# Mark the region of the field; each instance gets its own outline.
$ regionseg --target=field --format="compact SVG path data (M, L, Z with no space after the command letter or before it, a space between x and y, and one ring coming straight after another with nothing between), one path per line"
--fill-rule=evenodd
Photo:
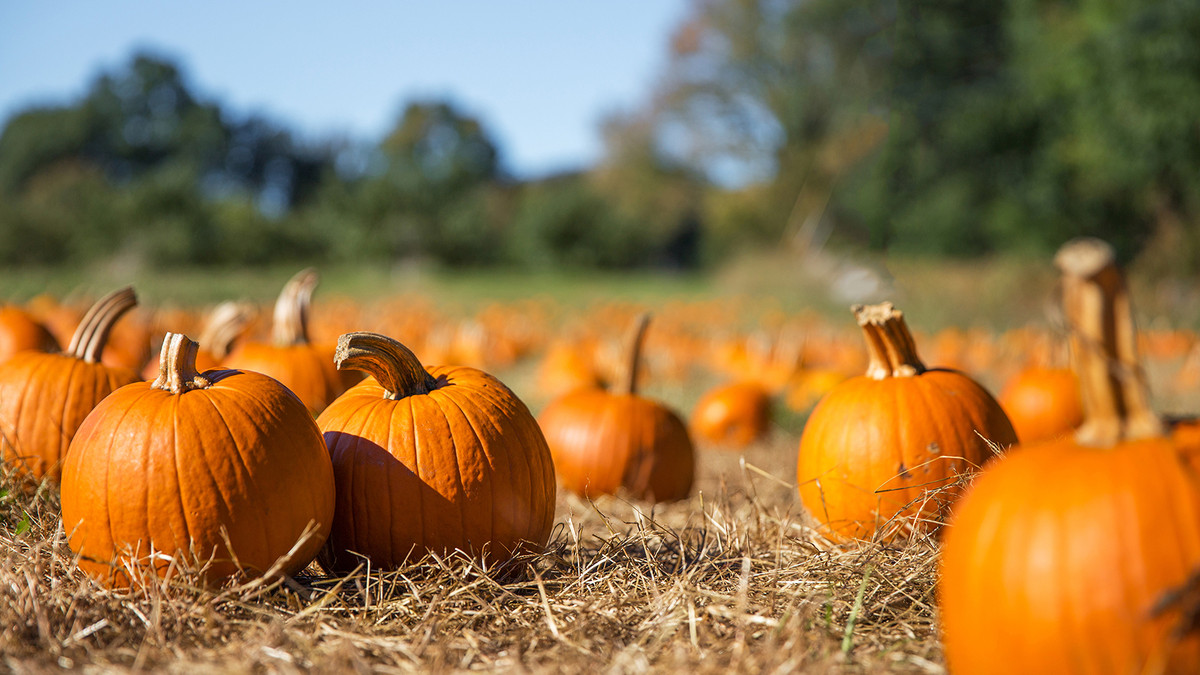
M1019 367L1056 356L1055 274L1048 262L1003 260L957 265L904 261L866 265L826 259L796 259L783 255L743 261L707 276L450 274L428 269L328 270L314 300L312 330L322 340L343 330L372 329L397 336L431 364L441 357L473 361L498 375L537 413L556 393L544 365L554 345L593 337L599 369L635 314L646 308L655 315L648 338L644 393L667 402L685 416L706 388L740 374L792 366L778 385L771 434L740 452L700 442L698 479L690 500L652 507L616 496L587 501L560 491L550 547L500 572L457 556L422 560L397 571L333 577L314 564L297 578L203 589L189 572L130 591L104 591L76 570L61 527L55 486L27 487L8 477L0 488L0 654L4 669L19 673L71 669L107 672L388 672L496 670L523 672L944 672L935 605L938 541L924 535L893 545L834 546L817 532L796 496L796 450L806 415L821 389L794 385L797 373L844 366L863 346L847 307L853 302L891 299L905 312L929 364L961 366L995 392ZM149 317L241 296L266 307L293 269L165 274L110 269L86 272L33 271L0 279L0 296L23 302L43 292L69 299L133 282ZM1200 409L1194 329L1200 325L1200 294L1188 280L1130 279L1157 409L1180 416Z

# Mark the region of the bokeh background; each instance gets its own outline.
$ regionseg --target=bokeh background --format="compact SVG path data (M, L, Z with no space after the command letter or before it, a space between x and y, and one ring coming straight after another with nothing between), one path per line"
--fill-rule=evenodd
M667 270L704 273L763 252L970 261L1001 255L1043 259L1072 235L1093 234L1113 242L1125 261L1159 276L1193 274L1200 257L1200 4L1186 0L1010 0L984 3L877 0L674 0L657 2L555 3L291 3L285 6L222 2L180 6L138 1L60 6L6 4L0 10L0 260L10 272L28 267L104 265L139 270L307 264L389 268L531 270Z

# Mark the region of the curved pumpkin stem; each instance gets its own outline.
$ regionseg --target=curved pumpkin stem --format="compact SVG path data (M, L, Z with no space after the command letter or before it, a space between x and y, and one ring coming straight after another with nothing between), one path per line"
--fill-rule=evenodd
M623 383L623 388L618 392L627 395L637 395L637 379L640 368L644 339L651 317L650 312L644 312L637 317L630 339L628 348L627 369Z
M99 363L112 328L120 317L137 305L137 298L132 287L128 286L111 292L92 305L81 320L73 335L66 353L89 363Z
M159 374L150 387L178 395L194 389L202 389L210 386L210 382L196 371L196 360L198 344L185 335L167 332L160 353Z
M928 370L918 355L914 340L900 311L889 302L872 305L855 305L851 309L864 333L868 348L869 362L866 377L879 380L891 377L911 377Z
M1079 381L1085 420L1076 432L1075 439L1081 445L1108 447L1123 441L1162 436L1164 432L1162 422L1149 405L1149 389L1136 352L1136 330L1128 291L1123 274L1117 266L1112 247L1098 238L1077 238L1065 244L1056 255L1055 262L1062 273L1063 307L1070 334L1070 344Z
M312 294L319 282L319 275L314 268L305 268L292 277L282 289L274 307L272 337L275 346L280 347L308 344L308 317Z
M212 310L197 341L201 345L216 359L223 359L229 352L233 342L242 334L253 317L254 309L248 303L227 301L220 304Z
M373 376L385 390L384 399L398 400L408 396L427 394L437 388L437 382L426 370L414 353L401 343L391 338L371 332L351 332L339 337L335 355L335 362L338 370L352 369L364 371Z

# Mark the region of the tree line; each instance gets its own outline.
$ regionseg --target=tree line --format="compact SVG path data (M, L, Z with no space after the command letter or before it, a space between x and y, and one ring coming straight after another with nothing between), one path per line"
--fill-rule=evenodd
M1200 3L1182 0L1007 0L988 4L961 0L697 0L669 40L669 64L643 104L604 121L605 156L593 167L536 181L514 179L484 122L439 99L409 102L384 138L303 140L270 118L236 115L191 87L177 63L145 52L95 79L76 103L20 111L0 130L0 261L9 264L69 264L116 258L154 265L248 265L279 261L382 262L421 258L449 266L697 267L748 248L826 245L955 257L1005 252L1047 254L1072 235L1093 234L1112 241L1126 260L1140 254L1177 269L1196 269L1200 253Z

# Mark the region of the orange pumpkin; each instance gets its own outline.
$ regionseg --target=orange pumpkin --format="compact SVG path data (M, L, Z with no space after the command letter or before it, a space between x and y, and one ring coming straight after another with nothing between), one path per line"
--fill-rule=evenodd
M828 537L840 541L877 538L890 541L914 531L925 532L935 530L947 505L959 495L954 485L959 475L980 466L992 456L987 440L1004 447L1016 442L1016 436L1000 405L981 385L959 371L925 368L901 313L889 303L852 308L867 341L870 361L866 375L847 379L830 390L815 407L804 428L799 447L797 474L801 499Z
M376 333L347 333L339 339L335 360L339 369L364 371L372 375L335 399L318 418L333 464L337 485L337 507L326 559L329 568L341 571L352 569L366 558L374 568L391 569L430 550L439 554L458 549L491 561L503 561L525 547L540 550L548 541L553 520L556 488L551 456L535 419L519 398L494 377L470 367L424 367L403 344Z
M332 350L314 344L309 340L307 324L311 296L319 281L319 276L315 270L308 268L296 274L285 286L277 300L274 310L271 342L246 341L238 343L222 362L223 367L250 370L271 376L293 391L315 415L346 388L343 379L334 366Z
M123 586L138 578L132 567L167 576L173 564L196 564L208 582L217 583L235 574L297 573L313 559L327 537L333 515L334 491L332 468L319 430L304 404L272 378L248 371L225 370L195 371L196 343L179 334L168 334L160 357L161 373L153 383L139 382L116 389L89 414L73 440L63 470L61 492L63 526L81 568L104 583Z
M1082 402L1080 397L1078 379L1072 370L1057 368L1028 368L1020 372L1008 381L1000 393L998 400L1011 421L1021 444L1065 435L1080 424L1083 420Z
M93 408L106 396L118 387L137 381L139 375L130 369L110 367L101 361L111 329L118 319L138 303L133 290L127 287L113 292L98 301L85 316L65 353L22 352L0 365L0 455L4 464L35 480L46 478L57 481L60 475L61 462L77 429Z
M1200 633L1196 632L1197 584L1200 580L1200 483L1185 451L1166 432L1148 404L1148 392L1135 350L1135 336L1127 289L1107 243L1083 238L1066 244L1055 259L1063 273L1064 307L1072 333L1071 346L1083 396L1085 420L1074 435L1021 446L983 471L957 506L944 537L938 595L945 652L951 672L964 675L987 673L1200 673Z
M763 438L770 428L770 396L764 385L757 381L745 380L720 385L706 392L696 404L690 417L690 426L696 437L720 446L743 448Z
M562 487L577 494L593 498L625 488L634 499L662 502L686 498L691 490L695 467L695 453L687 427L675 412L660 402L638 395L637 380L642 344L649 321L649 315L639 317L630 345L627 373L623 390L612 392L596 388L576 389L551 402L543 411L538 420L545 434Z
M0 363L4 363L17 353L26 351L57 352L60 347L51 332L28 312L14 305L2 305L0 309Z

